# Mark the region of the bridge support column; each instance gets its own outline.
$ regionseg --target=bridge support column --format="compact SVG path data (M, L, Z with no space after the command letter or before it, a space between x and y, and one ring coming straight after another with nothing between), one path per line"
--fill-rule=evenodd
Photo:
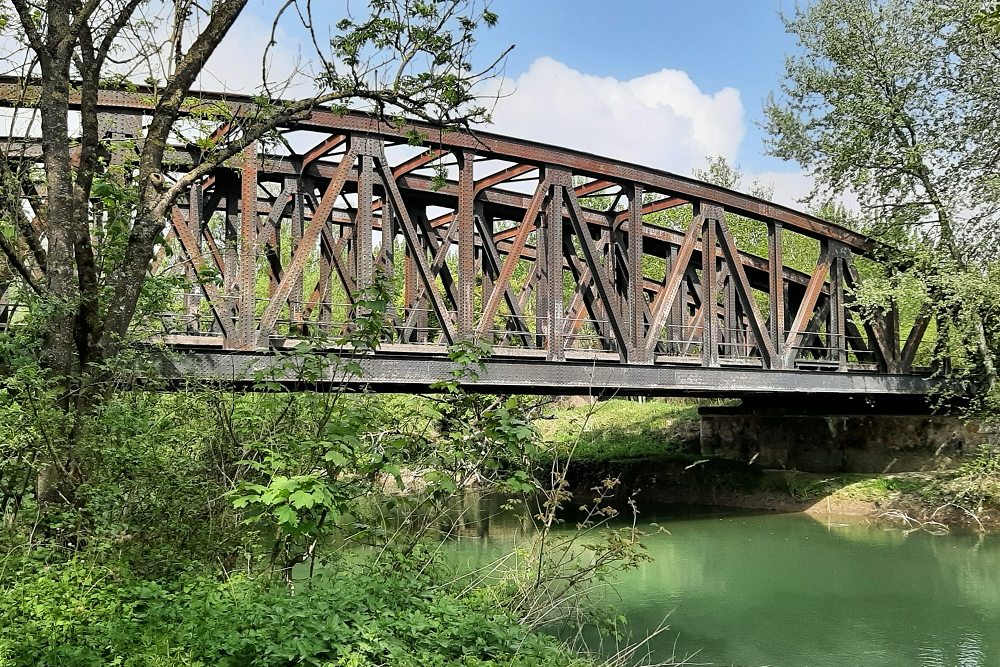
M951 416L920 414L918 406L900 401L884 403L873 408L860 401L857 406L845 401L842 411L810 410L799 405L783 408L744 406L705 407L699 409L701 424L701 451L703 455L743 461L767 468L824 473L874 473L931 470L947 467L963 457L974 453L982 445L1000 445L1000 432Z

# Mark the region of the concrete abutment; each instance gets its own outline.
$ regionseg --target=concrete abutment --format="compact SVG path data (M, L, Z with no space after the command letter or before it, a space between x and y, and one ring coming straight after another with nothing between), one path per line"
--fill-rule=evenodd
M860 411L823 414L814 409L807 411L795 407L724 406L700 408L701 430L701 450L703 455L754 463L763 467L822 473L878 473L925 471L952 467L985 445L1000 445L1000 433L976 422L954 416L913 413L881 414Z

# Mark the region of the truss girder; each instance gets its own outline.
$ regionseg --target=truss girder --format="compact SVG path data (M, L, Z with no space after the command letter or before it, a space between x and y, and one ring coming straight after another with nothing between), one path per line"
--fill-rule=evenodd
M706 368L740 365L781 372L808 369L836 372L911 373L928 320L920 317L902 341L893 311L861 314L853 296L862 280L853 260L874 254L876 243L859 233L770 202L674 174L570 150L486 133L444 132L422 124L401 127L359 114L338 114L319 107L278 132L313 136L303 147L278 153L254 143L183 192L165 223L164 240L151 268L157 272L182 272L195 287L178 300L176 312L165 313L162 337L179 345L203 344L231 351L257 352L285 345L297 337L347 332L364 310L362 295L381 279L394 287L386 312L385 343L421 346L432 354L461 339L483 338L507 351L560 363L584 350L600 351L606 362L645 367L691 360ZM141 117L155 101L151 91L103 91L97 103L103 126L119 128L108 143L142 140ZM818 247L816 262L788 267L783 251L787 235L797 235ZM37 164L42 151L35 137L7 137L5 159ZM168 150L169 178L178 178L199 162L201 148L177 145ZM764 247L740 247L749 241L734 230L734 218L761 229ZM253 100L202 94L199 98L244 114ZM0 78L0 104L24 103L21 86ZM421 148L400 149L415 132L429 138ZM45 193L24 191L26 207L36 208ZM34 221L39 230L33 251L43 253L44 221Z

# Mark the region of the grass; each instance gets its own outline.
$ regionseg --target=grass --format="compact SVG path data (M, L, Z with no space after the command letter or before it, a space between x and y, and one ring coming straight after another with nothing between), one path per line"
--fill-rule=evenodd
M942 473L922 473L918 472L885 474L845 473L833 474L813 473L794 471L770 471L761 482L761 490L785 493L796 501L807 502L828 498L885 504L905 499L916 499L927 496L939 482Z
M860 500L866 500L874 502L884 502L906 494L922 494L936 478L937 476L919 473L900 473L891 476L881 475L859 480L839 490L840 494Z
M676 401L648 401L643 403L621 399L612 399L592 405L557 408L549 415L537 422L548 455L558 454L565 455L575 446L574 460L595 462L677 457L697 455L699 422L696 403Z

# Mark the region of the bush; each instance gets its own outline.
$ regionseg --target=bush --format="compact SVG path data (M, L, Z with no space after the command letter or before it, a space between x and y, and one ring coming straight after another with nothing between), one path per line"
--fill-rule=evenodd
M375 574L354 566L317 575L298 589L237 577L224 582L190 573L164 582L139 579L126 572L76 561L30 574L21 573L0 600L0 666L56 667L194 665L265 667L308 665L340 667L368 665L419 666L566 665L583 664L561 648L555 639L529 632L508 615L473 599L460 600L426 575L400 568Z

